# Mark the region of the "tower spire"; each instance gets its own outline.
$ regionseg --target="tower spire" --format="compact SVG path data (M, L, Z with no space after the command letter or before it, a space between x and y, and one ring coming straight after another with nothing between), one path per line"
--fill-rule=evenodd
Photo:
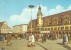
M38 8L37 19L37 25L38 29L42 29L41 28L43 24L42 15L41 9L41 6L39 4Z
M41 11L41 7L39 3L38 11Z

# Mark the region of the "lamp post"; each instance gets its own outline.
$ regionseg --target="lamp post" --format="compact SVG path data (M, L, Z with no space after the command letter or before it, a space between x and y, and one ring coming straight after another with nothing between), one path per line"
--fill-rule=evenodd
M32 9L34 6L33 5L29 5L29 7L31 10L31 33L32 31Z

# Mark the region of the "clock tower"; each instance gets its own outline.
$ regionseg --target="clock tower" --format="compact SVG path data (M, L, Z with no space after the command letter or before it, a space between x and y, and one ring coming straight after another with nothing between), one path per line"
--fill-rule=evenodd
M41 29L43 25L43 21L42 16L43 16L41 11L41 7L39 5L38 9L37 18L37 28L40 30Z

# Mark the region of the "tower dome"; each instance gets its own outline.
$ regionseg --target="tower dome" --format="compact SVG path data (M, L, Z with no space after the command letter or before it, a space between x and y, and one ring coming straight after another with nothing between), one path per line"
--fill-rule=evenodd
M39 5L38 10L41 10L41 7Z

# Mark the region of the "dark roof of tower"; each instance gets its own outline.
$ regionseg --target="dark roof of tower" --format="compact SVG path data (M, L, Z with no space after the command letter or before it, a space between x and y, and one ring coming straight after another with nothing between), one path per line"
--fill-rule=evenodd
M41 10L41 7L39 5L38 9Z

